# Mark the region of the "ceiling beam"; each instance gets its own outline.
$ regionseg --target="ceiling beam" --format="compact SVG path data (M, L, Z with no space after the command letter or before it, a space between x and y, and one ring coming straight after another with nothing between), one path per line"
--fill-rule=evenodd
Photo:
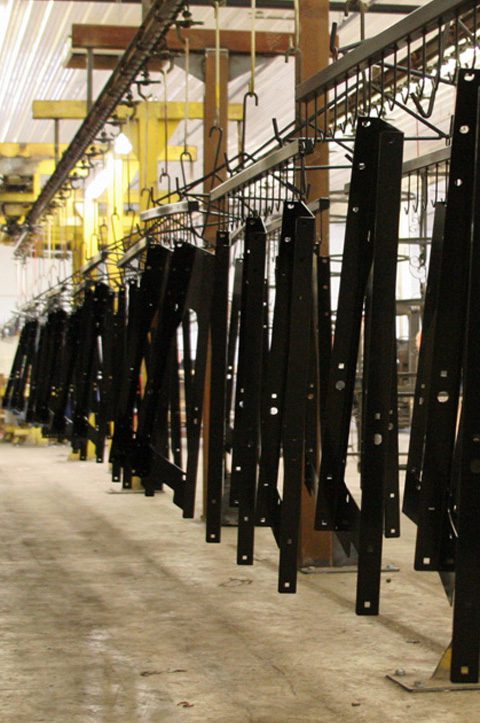
M87 101L69 100L34 100L32 106L32 118L41 119L79 120L84 119L87 114ZM185 103L177 101L167 101L167 114L168 120L180 120L185 118ZM188 118L192 120L204 118L204 102L193 101L188 103ZM159 101L149 101L149 117L164 120L164 103ZM228 119L234 121L242 120L243 116L242 103L229 103L228 108ZM115 116L121 120L128 120L132 115L132 108L119 103L115 111Z
M93 70L97 70L110 71L114 70L122 53L120 51L117 53L109 54L93 53ZM85 52L71 53L64 66L69 69L78 69L85 70L87 67L87 56ZM149 72L161 72L166 65L165 61L158 59L152 59L146 64Z
M418 9L421 5L404 5L400 3L376 3L366 7L367 12L377 14L385 14L404 15ZM256 6L257 10L282 10L284 11L293 10L293 0L256 0ZM251 0L224 0L222 6L227 7L251 9ZM345 8L345 0L334 0L329 3L329 8L330 12L344 12ZM189 6L195 6L206 7L211 6L211 0L189 0ZM123 4L140 4L142 0L123 0ZM118 2L118 0L98 0L101 2ZM86 2L91 0L79 0Z
M124 50L131 41L137 31L137 27L129 26L86 24L72 24L72 48L86 50L91 49L100 50ZM270 55L285 54L290 45L291 34L283 32L256 32L256 54L261 55ZM230 54L251 54L251 31L222 30L220 38L222 47L228 48ZM215 47L215 30L195 27L182 32L189 40L189 52L204 52L207 47ZM166 44L168 49L172 51L184 51L184 45L175 30L170 30L166 36Z
M54 144L48 143L13 143L7 142L5 143L0 143L0 158L14 158L37 159L53 159L55 156L55 151ZM62 151L66 149L67 145L61 145L60 150Z
M31 228L36 224L55 196L68 179L70 174L111 115L149 57L164 45L165 37L169 29L175 21L184 4L184 0L154 0L150 10L100 94L58 164L55 171L43 188L27 216L27 223ZM23 250L16 246L17 255ZM24 244L28 246L30 242L27 237Z

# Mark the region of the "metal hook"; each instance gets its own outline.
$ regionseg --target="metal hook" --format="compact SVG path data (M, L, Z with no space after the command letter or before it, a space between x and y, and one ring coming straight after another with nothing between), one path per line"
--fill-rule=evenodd
M165 170L163 170L160 175L159 178L159 186L161 183L163 178L167 180L167 192L169 197L171 194L171 177L169 173Z
M243 101L243 111L242 115L243 119L242 129L241 150L240 155L242 164L245 160L246 134L246 111L248 98L254 98L255 106L258 107L258 103L259 101L258 96L255 92L247 91L244 96Z
M148 197L148 207L149 207L154 204L153 188L151 187L149 188L145 187L141 189L140 194L140 198L141 200L145 193L147 193Z
M421 102L424 92L426 77L426 69L425 48L422 53L424 62L423 69L423 77L418 87L423 88L417 94L412 92L411 97L416 107L419 114L424 118L430 118L433 112L435 101L441 78L441 67L443 62L446 45L448 41L448 37L450 29L450 24L446 23L442 34L441 27L438 30L438 64L437 75L431 81L432 86L427 108L423 109ZM424 35L424 47L426 41Z
M279 132L278 123L276 117L272 117L272 122L274 133L274 137L278 143L280 147L284 145L284 141Z
M190 169L192 173L193 169L193 163L194 163L192 155L185 146L180 156L180 161L182 176L183 185L187 187L187 183L184 162L187 158L190 164Z
M209 131L209 138L211 139L215 131L218 134L216 150L215 151L213 169L214 174L216 174L219 165L219 161L224 133L222 128L218 125L213 125Z

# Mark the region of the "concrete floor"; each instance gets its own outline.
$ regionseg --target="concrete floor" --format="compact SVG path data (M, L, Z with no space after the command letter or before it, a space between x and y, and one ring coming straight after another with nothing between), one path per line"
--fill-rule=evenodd
M383 575L381 616L361 619L354 615L355 575L319 572L301 576L296 596L276 594L276 552L269 529L257 531L256 565L242 568L235 565L235 529L224 529L222 545L206 545L201 521L183 521L168 492L149 500L140 494L115 494L104 465L66 461L66 448L15 448L6 444L0 445L0 500L1 572L0 723L176 722L261 723L430 721L434 723L474 722L480 719L480 691L408 694L385 679L385 674L399 667L431 673L449 639L452 613L435 575L412 572L414 530L405 520L402 539L386 542L385 562L399 564L400 572Z

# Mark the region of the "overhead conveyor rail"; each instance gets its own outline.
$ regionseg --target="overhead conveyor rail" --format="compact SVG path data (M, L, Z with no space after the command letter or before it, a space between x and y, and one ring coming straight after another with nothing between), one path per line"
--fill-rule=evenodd
M71 172L112 114L115 108L134 80L148 58L160 50L165 34L175 21L178 13L184 5L184 0L155 0L148 14L76 134L27 216L26 223L29 227L33 227L68 179ZM27 235L15 249L15 255L20 257L29 243Z

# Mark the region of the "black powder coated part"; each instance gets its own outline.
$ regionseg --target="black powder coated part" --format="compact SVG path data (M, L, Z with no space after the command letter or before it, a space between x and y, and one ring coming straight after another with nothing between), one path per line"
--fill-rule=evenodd
M80 459L86 459L87 441L91 441L95 444L97 461L103 461L104 438L107 432L106 424L101 421L103 414L103 350L106 345L106 325L108 310L112 302L113 294L107 285L102 283L96 283L93 289L88 289L83 319L83 334L82 343L85 347L80 349L80 367L78 373L78 384L75 390L75 403L72 434L74 444L80 448ZM89 419L92 413L95 418L95 428L91 426Z
M235 362L238 344L238 337L241 309L242 273L243 275L243 258L236 258L234 266L233 290L229 320L227 352L227 365L226 406L226 420L227 424L225 445L227 450L231 450L233 428L231 419L233 415L233 411L232 407L234 398L234 391L236 378L235 369Z
M32 408L31 421L45 427L49 420L49 413L48 409L51 396L55 396L58 379L58 363L60 351L63 343L63 338L67 322L67 315L64 310L60 309L49 313L42 334L43 341L41 358L39 361L35 400Z
M297 220L294 241L294 255L289 322L288 354L282 434L282 441L284 464L284 480L279 540L280 554L278 588L280 593L296 593L298 545L300 522L301 495L305 472L305 431L306 409L310 354L308 349L311 338L312 308L312 270L315 233L315 219L311 217L303 217Z
M60 373L56 396L51 400L50 409L50 415L49 434L61 440L67 436L67 426L69 408L73 402L72 395L73 380L76 362L78 357L80 340L79 335L80 312L77 308L69 317L60 357Z
M135 450L133 458L133 472L139 476L147 478L150 474L153 458L153 452L151 446L160 398L167 373L173 339L180 324L185 310L185 302L190 274L192 269L194 247L183 245L175 247L173 252L166 284L165 293L151 345L149 373L144 395L138 413L138 426L135 443Z
M322 454L316 512L315 528L319 530L332 530L352 533L339 538L346 554L350 555L350 542L355 542L359 520L359 510L344 481L351 418L353 405L356 371L365 295L372 262L373 244L369 242L373 232L377 179L379 136L385 124L377 118L363 118L358 121L354 152L343 256L334 339L324 411L324 422L322 432Z
M13 409L13 399L15 387L21 377L24 360L26 355L29 326L31 322L27 322L21 329L20 335L14 357L2 400L2 408L10 410Z
M327 256L318 256L317 263L317 295L318 323L317 339L318 349L319 381L319 406L321 425L322 429L326 421L326 403L332 351L332 329L331 306L331 279L330 258Z
M115 294L108 289L99 312L101 326L97 338L96 358L97 362L96 371L96 378L94 384L92 409L95 413L95 428L89 427L89 438L95 443L96 463L104 463L105 442L109 432L109 411L111 406L112 384L113 376L112 372L114 335L114 312Z
M403 145L403 134L381 121L378 125L378 147L375 198L375 214L369 243L373 245L373 264L367 290L365 310L365 339L364 348L361 483L362 496L359 537L356 612L360 615L377 615L379 610L380 578L384 515L384 503L387 475L395 474L397 462L389 453L392 443L390 437L392 389L398 383L394 372L396 307L395 298L398 234L401 192ZM394 468L389 470L389 462Z
M222 514L221 505L225 475L226 400L227 382L228 301L230 260L231 249L228 232L218 230L216 240L214 281L211 310L210 330L211 348L210 381L210 408L208 434L208 468L206 486L206 542L217 543L221 541L221 520Z
M480 511L480 289L480 92L477 89L477 113L475 131L473 125L468 132L475 137L475 154L472 159L475 170L473 190L473 223L470 242L464 364L462 424L459 432L460 470L458 497L458 538L456 546L456 564L451 673L451 681L455 683L477 683L479 679L480 633L480 536L479 531Z
M141 476L146 495L152 496L160 483L168 484L174 491L173 502L182 509L184 517L193 517L199 451L208 340L210 307L213 283L214 256L203 250L188 244L181 244L174 250L167 281L164 299L159 315L152 344L147 385L140 407L133 472ZM183 325L183 339L190 343L191 311L195 311L197 326L197 340L196 353L193 358L191 346L187 347L185 375L189 377L185 380L186 403L187 451L186 470L168 459L169 452L178 442L178 427L169 425L169 409L175 413L175 392L172 398L172 367L175 376L175 355L178 328Z
M255 501L257 481L257 463L259 452L260 414L262 391L262 357L264 341L264 286L266 247L267 240L264 224L259 218L249 217L246 222L244 263L242 285L242 308L240 321L237 387L236 391L235 418L232 455L232 482L238 492L239 507L237 553L237 564L246 565L253 564L255 516Z
M399 455L398 432L398 399L397 376L397 352L395 339L392 361L392 376L393 382L391 386L391 400L389 413L387 437L387 459L384 488L384 534L386 538L400 538L400 514L399 467L398 463Z
M281 441L288 353L289 318L293 265L296 221L305 208L301 203L285 203L282 216L282 224L275 270L275 299L273 315L271 344L265 363L264 393L262 401L261 428L261 451L257 497L256 514L257 523L270 525L278 545L280 529L280 509L281 501L277 488L281 446Z
M438 202L435 207L430 259L422 322L422 337L418 359L417 374L407 464L403 502L403 511L414 523L418 523L418 510L426 427L427 422L429 390L430 384L433 346L436 333L444 333L441 329L436 330L436 311L438 303L439 284L441 267L446 207L446 202Z
M197 327L197 341L193 373L190 378L191 382L189 401L186 411L187 415L187 456L185 488L183 502L183 518L194 518L195 499L203 409L210 323L211 304L214 280L214 269L215 261L213 255L201 249L196 249L196 255L193 273L190 282L186 304L187 311L186 315L190 320L190 310L195 312Z
M37 334L37 338L35 347L35 351L32 362L29 394L26 406L26 414L25 418L27 423L33 423L35 412L36 399L39 382L39 376L43 361L43 357L45 353L47 331L45 324L39 324Z
M3 408L21 413L23 413L27 404L26 391L26 387L31 371L36 352L36 346L39 324L37 320L27 321L22 329L9 378L3 399Z
M173 349L171 364L172 363L170 383L169 406L170 449L173 459L174 464L182 469L183 465L182 440L180 397L180 369L178 345L178 341L176 338Z
M418 522L415 557L415 570L444 570L453 569L454 560L453 539L450 553L445 553L445 521L448 515L452 461L455 441L465 329L466 295L468 276L468 260L472 221L475 166L475 134L478 106L478 90L480 86L480 70L459 70L455 112L442 260L439 284L435 339L433 344L423 471L419 501Z
M132 457L134 452L135 436L133 425L134 421L134 411L139 405L141 360L147 361L149 354L149 335L155 315L159 313L163 300L166 282L171 261L172 251L160 246L150 246L147 251L145 267L141 275L139 285L135 282L131 282L128 287L128 307L126 311L126 326L119 340L119 345L124 344L123 362L117 397L113 439L110 454L110 461L112 465L112 481L117 482L122 478L123 489L130 489L132 482Z
M238 351L240 324L242 309L242 294L244 262L242 258L235 260L233 294L231 308L228 343L227 366L227 384L226 417L227 424L226 437L226 450L232 452L235 420L239 419L242 410L236 407L236 390L241 386L240 371L236 362ZM239 495L237 481L237 476L233 474L233 463L231 467L229 504L233 507L238 507Z

